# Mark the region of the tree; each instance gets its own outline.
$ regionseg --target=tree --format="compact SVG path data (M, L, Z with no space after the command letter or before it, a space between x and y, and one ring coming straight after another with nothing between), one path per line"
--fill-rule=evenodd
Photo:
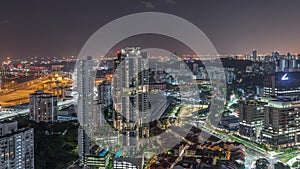
M288 165L281 162L278 162L274 164L274 168L277 169L290 169L290 167Z
M264 158L259 158L256 162L256 168L254 169L268 169L269 168L269 164L270 164L268 160Z

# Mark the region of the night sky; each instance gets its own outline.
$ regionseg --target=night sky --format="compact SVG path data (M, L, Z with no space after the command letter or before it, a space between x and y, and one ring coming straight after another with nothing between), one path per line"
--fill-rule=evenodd
M12 0L0 1L0 58L12 57L39 56L77 56L82 46L89 37L103 25L115 19L132 13L153 11L158 12L164 12L176 15L185 19L193 23L203 31L213 43L220 54L238 54L251 53L252 49L257 49L259 53L270 53L276 49L282 53L290 52L293 53L300 53L300 0L250 0L246 1L236 0L197 0L193 1L179 0L157 0L153 1L121 0L98 1L92 0L85 1L71 0L56 0L40 1L28 0L22 1Z

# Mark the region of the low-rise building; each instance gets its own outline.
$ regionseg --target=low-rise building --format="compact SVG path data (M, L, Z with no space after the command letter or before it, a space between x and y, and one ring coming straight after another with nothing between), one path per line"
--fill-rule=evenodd
M143 159L141 158L113 158L113 168L116 169L142 169L143 165Z
M87 155L83 158L85 158L84 162L85 160L85 166L86 166L99 169L106 169L108 166L110 158L110 152L109 154L108 150L102 150L99 155Z

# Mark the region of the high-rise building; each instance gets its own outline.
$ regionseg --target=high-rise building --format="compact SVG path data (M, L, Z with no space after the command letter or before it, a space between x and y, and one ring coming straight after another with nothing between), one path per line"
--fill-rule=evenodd
M239 130L240 135L242 135L249 138L254 141L256 141L260 135L260 130L261 130L263 126L264 114L264 106L266 103L255 100L250 100L248 101L243 101L239 103L239 112L240 110L239 119L240 123Z
M10 68L7 66L0 66L0 89L2 89L6 87L8 87L8 85L11 80L6 79L8 75L9 77L10 73Z
M17 121L6 121L8 122L4 122L0 123L0 137L5 135L10 134L16 131L17 131L18 127L17 125Z
M193 71L194 73L198 73L199 69L199 67L198 63L193 63Z
M245 60L251 60L251 55L250 54L246 54L245 56Z
M44 91L36 91L32 94L30 94L30 119L33 120L37 122L52 122L57 120L57 97L56 97L49 93L44 93Z
M264 109L264 127L261 133L261 142L270 147L277 148L282 148L296 145L300 143L300 110L299 112L300 105L300 101L275 100L270 100Z
M253 50L253 61L257 61L257 50Z
M99 108L100 114L96 116L100 128L101 126L103 129L109 127L111 127L106 124L105 113L107 117L108 114L110 114L111 116L112 112L112 106L111 108L112 100L112 95L111 91L112 83L106 80L102 82L102 83L98 85L98 98Z
M99 110L97 115L97 112L94 118L97 122L97 130L95 136L97 141L97 145L101 147L105 147L107 149L112 152L117 151L118 146L116 145L119 145L119 132L114 129L111 126L108 122L109 120L111 123L113 113L112 102L112 98L111 89L112 85L110 81L104 80L103 82L98 85L98 106Z
M98 86L98 93L99 103L101 104L105 104L103 105L108 106L112 104L112 102L111 87L112 83L106 80L104 81L100 84Z
M236 80L235 69L233 68L224 68L226 79L227 84L231 84Z
M274 61L279 59L280 57L280 55L278 51L274 51L273 53L272 51L272 57Z
M279 59L276 62L276 71L279 72L292 72L299 71L299 64L297 59L296 61L296 56L292 55L288 56L283 56Z
M115 62L116 68L113 78L113 101L114 107L116 111L114 118L114 127L120 131L123 135L122 143L123 147L127 149L129 155L133 154L137 151L139 147L138 142L139 138L143 137L147 137L147 130L149 127L147 122L149 107L150 107L148 94L149 88L149 68L148 61L146 53L142 53L138 47L134 47L130 48L121 49L121 53L118 58Z
M85 59L77 61L77 88L78 92L77 107L77 114L80 125L78 131L78 154L83 163L85 158L83 157L87 154L90 154L90 148L91 144L90 135L87 133L91 131L86 131L86 129L91 129L89 128L90 124L90 118L93 113L94 109L94 99L93 101L94 93L94 72L93 67L94 69L95 64L91 56L89 56Z
M3 129L2 132L2 136L0 136L0 168L6 169L34 169L34 135L33 128L27 128L17 129L17 122L3 122L1 123L0 124L0 130ZM11 129L12 130L7 130L7 129Z
M264 88L264 96L271 97L269 96L278 97L288 97L294 99L298 99L300 95L300 72L275 72L274 74L270 74L265 76L264 85L263 90Z

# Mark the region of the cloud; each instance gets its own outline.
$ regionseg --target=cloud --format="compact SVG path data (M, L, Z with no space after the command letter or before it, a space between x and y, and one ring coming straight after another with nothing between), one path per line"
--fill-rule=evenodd
M145 7L146 8L151 9L155 7L154 4L148 1L141 1L141 2Z

